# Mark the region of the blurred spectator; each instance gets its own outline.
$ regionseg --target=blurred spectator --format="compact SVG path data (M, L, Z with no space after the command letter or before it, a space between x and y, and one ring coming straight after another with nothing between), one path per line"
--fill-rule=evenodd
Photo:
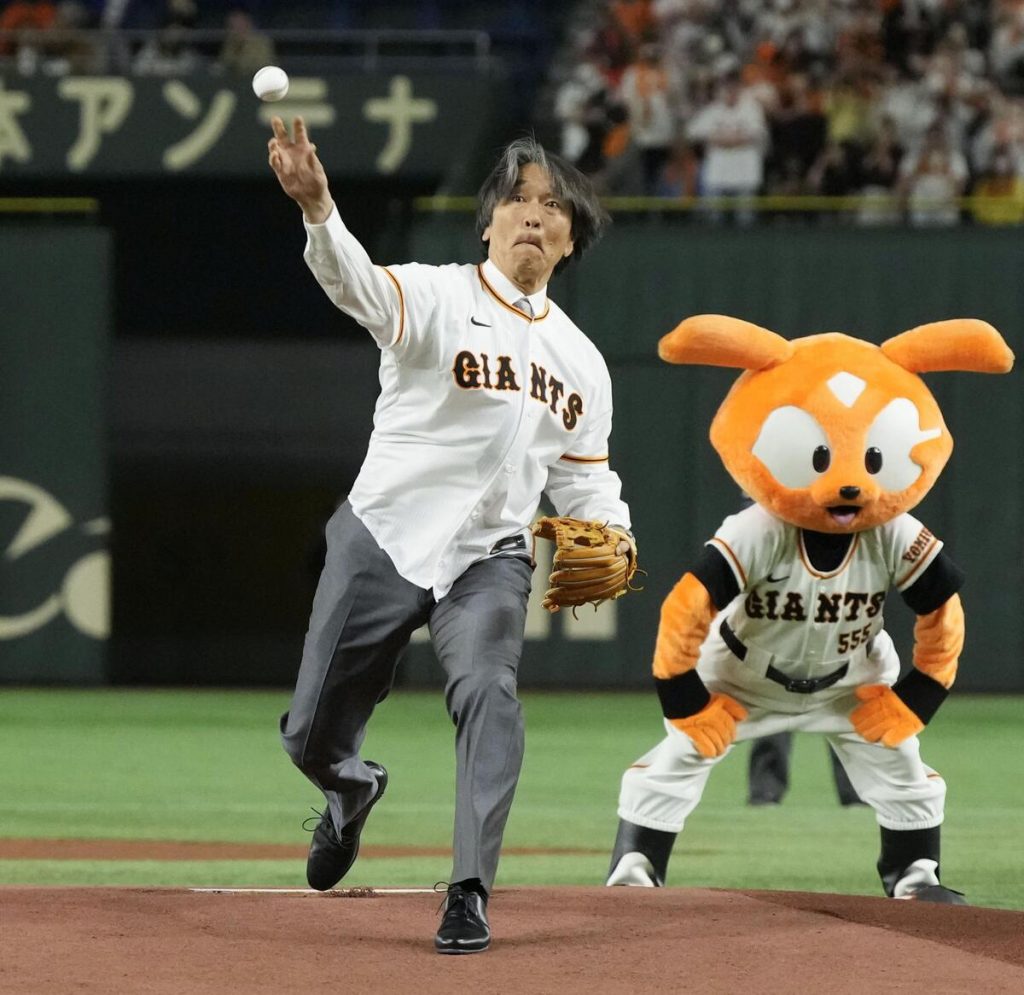
M900 79L893 73L884 84L878 99L871 108L873 119L887 118L893 122L899 142L906 149L915 149L919 147L926 132L938 118L940 113L935 99L920 79L911 80Z
M619 96L628 113L631 142L638 152L642 167L642 192L646 195L653 194L663 167L669 156L676 131L676 125L667 73L661 65L658 48L649 44L641 47L638 60L624 71L619 89Z
M976 222L988 225L1018 225L1024 222L1024 178L1009 149L1001 148L996 150L989 171L978 180L972 193L971 212Z
M917 226L954 226L960 220L958 199L963 193L969 175L966 160L961 153L951 148L943 124L937 121L928 131L920 149L905 155L900 167L900 191L906 202L910 223Z
M861 160L859 174L863 203L858 214L858 221L863 225L878 225L899 223L900 215L893 192L899 180L899 168L905 152L899 143L893 122L887 118L883 118Z
M56 15L45 48L46 56L43 63L43 69L48 75L83 74L95 74L104 71L106 65L105 50L94 38L84 32L90 26L89 13L85 5L77 0L61 0L56 9Z
M781 84L777 106L770 116L771 154L768 167L770 192L781 193L782 176L788 193L793 194L796 175L802 180L823 149L827 131L827 122L822 110L823 96L813 89L805 73L793 73Z
M600 193L631 194L642 187L641 167L635 148L630 141L630 129L627 111L623 105L609 100L606 107L606 117L607 127L602 139L600 152L601 158L600 171L593 177ZM581 160L580 169L584 168Z
M856 147L850 143L839 143L830 139L808 173L808 187L816 195L834 197L847 197L857 192L859 188L859 177Z
M1024 4L1008 4L1002 4L997 15L997 21L989 49L989 61L991 70L997 81L1004 87L1012 92L1018 93L1024 90Z
M655 27L655 20L652 8L651 0L612 0L610 7L611 14L615 22L634 46L639 45L641 41L651 33Z
M687 198L697 196L700 161L694 150L684 138L677 139L663 168L654 191L655 196L667 198Z
M608 84L596 54L588 54L573 70L571 74L557 90L554 99L554 114L561 127L560 154L587 173L598 172L602 163L601 144L610 125L607 114ZM587 168L580 164L585 161Z
M228 10L225 21L226 36L218 58L218 65L231 74L239 76L250 76L263 66L275 64L275 50L273 42L270 37L256 29L251 14L243 7L239 6Z
M904 154L904 150L898 140L893 122L887 118L883 118L861 160L861 182L867 187L874 187L884 189L891 189L895 186L899 176L899 166Z
M997 149L1006 149L1019 167L1024 164L1024 102L1020 99L1009 99L997 94L990 94L986 102L982 121L975 130L971 143L971 160L974 171L980 175L991 170L993 157Z
M201 61L197 51L189 42L189 36L194 29L197 18L197 8L194 0L168 0L164 25L152 40L148 41L137 54L132 65L132 71L139 75L169 76L186 75L195 71L199 66Z
M749 198L759 193L764 177L764 162L768 138L768 128L764 111L760 103L742 90L738 72L725 75L719 82L716 98L697 113L688 126L686 136L693 142L701 143L704 149L700 187L702 196L715 198L722 197ZM737 223L746 224L753 220L752 205L737 204L736 216ZM721 218L721 212L713 208L709 214L713 221Z
M603 10L599 16L599 20L591 41L591 47L594 55L602 64L610 85L617 86L625 69L633 59L634 46L629 36L608 10Z
M870 118L875 102L871 77L865 72L843 72L836 76L826 90L824 97L824 110L827 120L828 139L835 143L864 143L870 132Z
M0 13L0 32L25 32L25 37L15 39L5 36L0 36L0 54L9 55L24 49L37 53L41 42L33 33L47 31L52 27L56 17L56 7L48 0L11 0Z

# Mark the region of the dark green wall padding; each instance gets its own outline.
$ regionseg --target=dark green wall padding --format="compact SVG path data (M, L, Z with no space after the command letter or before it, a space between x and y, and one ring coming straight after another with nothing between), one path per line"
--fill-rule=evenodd
M0 663L0 684L30 682L89 684L105 680L109 595L105 398L110 302L111 239L108 232L96 227L69 223L57 225L6 225L0 232L0 301L4 302L0 331Z

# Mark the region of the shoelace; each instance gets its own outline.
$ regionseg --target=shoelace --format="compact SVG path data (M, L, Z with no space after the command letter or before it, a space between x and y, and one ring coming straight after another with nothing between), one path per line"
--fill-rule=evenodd
M449 882L443 881L439 881L434 884L433 889L435 893L443 894L445 896L437 910L438 913L445 911L445 907L448 899L448 891L451 886Z
M322 813L311 806L311 811L315 812L315 817L307 817L302 824L302 829L307 832L313 833L317 831L322 821L326 818L327 824L327 830L330 834L332 841L338 845L343 845L334 826L333 821L330 817L327 808Z
M469 902L469 898L477 893L460 887L456 892L448 882L439 881L432 888L437 894L444 890L445 896L438 908L437 912L447 914L453 911L461 912L474 920L479 921L479 917Z

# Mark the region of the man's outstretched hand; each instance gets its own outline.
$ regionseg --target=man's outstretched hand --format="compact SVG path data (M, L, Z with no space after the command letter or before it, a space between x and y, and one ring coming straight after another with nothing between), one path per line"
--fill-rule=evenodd
M304 121L300 116L293 120L294 138L290 137L282 118L274 116L271 122L274 134L268 143L268 161L285 193L299 204L307 220L313 224L320 224L327 220L334 206L328 187L326 174L316 152L316 146L310 142Z

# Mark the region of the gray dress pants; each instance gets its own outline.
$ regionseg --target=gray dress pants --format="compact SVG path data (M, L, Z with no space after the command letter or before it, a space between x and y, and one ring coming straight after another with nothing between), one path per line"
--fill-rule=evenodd
M345 502L327 524L327 555L313 604L297 682L289 711L281 719L282 741L293 762L324 794L338 830L362 810L376 792L376 779L358 755L370 715L392 686L396 665L414 630L428 622L434 649L446 674L445 701L456 730L456 796L452 882L478 877L488 891L492 888L504 830L521 767L524 745L522 712L515 692L533 566L520 557L496 556L471 565L442 600L400 577L391 561Z

